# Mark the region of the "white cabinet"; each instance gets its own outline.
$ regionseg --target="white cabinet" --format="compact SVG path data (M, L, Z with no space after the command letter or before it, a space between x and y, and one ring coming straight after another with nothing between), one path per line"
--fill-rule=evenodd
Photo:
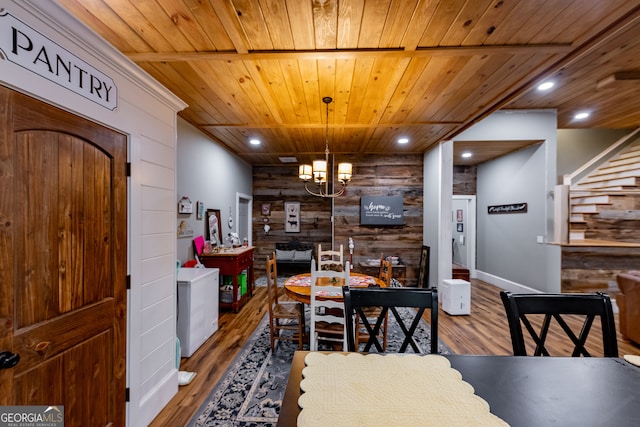
M177 334L180 340L182 357L190 357L218 328L219 268L181 268L177 273L178 297Z
M459 279L449 279L444 280L439 290L440 297L442 301L442 307L444 311L451 315L465 315L470 314L470 282Z

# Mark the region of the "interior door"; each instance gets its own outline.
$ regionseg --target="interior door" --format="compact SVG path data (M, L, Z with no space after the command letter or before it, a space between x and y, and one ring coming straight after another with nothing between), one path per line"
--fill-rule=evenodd
M452 202L452 247L453 263L466 267L469 271L471 279L476 277L476 195L454 195Z
M468 266L467 256L468 257L467 245L468 219L469 213L468 211L467 200L453 199L452 202L453 215L452 242L453 263L463 266Z
M0 350L19 355L20 359L15 366L0 370L0 405L64 405L65 426L125 426L126 308L127 241L126 227L126 136L6 88L0 87L0 261Z

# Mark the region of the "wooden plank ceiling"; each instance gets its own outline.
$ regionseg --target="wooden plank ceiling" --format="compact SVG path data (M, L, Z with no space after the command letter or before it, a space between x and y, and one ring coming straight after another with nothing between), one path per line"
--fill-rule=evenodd
M253 165L279 164L280 156L294 156L300 161L308 161L324 151L327 134L332 153L422 153L439 142L450 138L497 109L558 108L559 128L632 128L640 126L640 82L636 79L611 78L616 72L637 77L640 65L640 1L618 0L133 0L58 0L58 2L189 104L180 116ZM544 78L555 78L558 89L542 96L532 88ZM571 118L579 107L593 111L589 121L577 122ZM332 96L326 129L324 96ZM504 143L506 152L521 147L523 142ZM488 149L500 156L499 144L491 143ZM248 144L251 137L263 141L258 147ZM406 145L397 145L399 136L410 139Z

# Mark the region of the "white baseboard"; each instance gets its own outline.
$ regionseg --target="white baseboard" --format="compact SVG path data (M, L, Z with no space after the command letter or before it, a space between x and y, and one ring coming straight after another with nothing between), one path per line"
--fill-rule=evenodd
M150 424L153 420L175 395L178 391L178 370L174 369L159 382L158 384L154 385L153 389L143 397L135 414L130 414L130 418L128 424L130 426L138 425L138 426Z
M535 289L488 273L476 269L476 278L483 281L507 291L515 293L541 293L541 291Z
M542 291L496 276L490 274L476 269L476 278L483 281L507 291L515 293L542 293ZM619 313L618 307L614 298L611 299L613 313Z

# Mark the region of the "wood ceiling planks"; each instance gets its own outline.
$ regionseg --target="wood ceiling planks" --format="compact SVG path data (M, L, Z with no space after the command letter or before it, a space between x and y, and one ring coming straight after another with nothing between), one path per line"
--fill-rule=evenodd
M278 163L280 154L323 153L325 114L322 96L333 96L329 120L332 148L347 153L423 152L443 139L451 139L460 131L499 108L557 108L560 127L634 127L640 125L640 92L633 80L594 90L598 80L621 70L640 70L640 44L636 36L640 30L640 1L616 0L531 0L518 2L493 0L149 0L142 2L134 0L57 0L190 105L180 116L250 162ZM531 86L543 77L556 77L566 85L543 97L534 93ZM573 123L571 116L578 105L591 105L598 119L582 124ZM248 146L249 137L260 137L268 150ZM410 145L399 148L394 142L401 135L410 137Z

